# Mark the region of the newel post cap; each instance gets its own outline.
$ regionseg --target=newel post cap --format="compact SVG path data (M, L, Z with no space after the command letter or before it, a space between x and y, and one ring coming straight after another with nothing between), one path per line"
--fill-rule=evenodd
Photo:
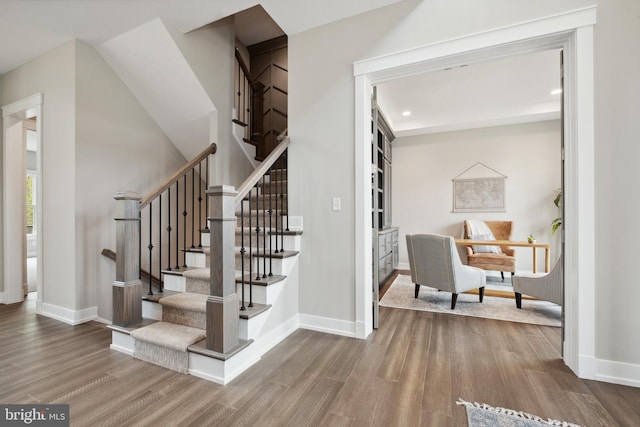
M117 200L141 200L141 196L137 192L129 191L119 191L114 194L114 199Z

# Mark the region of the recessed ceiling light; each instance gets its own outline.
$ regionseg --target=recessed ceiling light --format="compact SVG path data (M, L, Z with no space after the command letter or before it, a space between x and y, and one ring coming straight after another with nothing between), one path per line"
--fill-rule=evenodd
M562 93L562 89L555 89L550 92L551 95L557 95Z
M407 117L411 115L411 111L410 111L406 110L408 111L403 111L402 114L402 116Z

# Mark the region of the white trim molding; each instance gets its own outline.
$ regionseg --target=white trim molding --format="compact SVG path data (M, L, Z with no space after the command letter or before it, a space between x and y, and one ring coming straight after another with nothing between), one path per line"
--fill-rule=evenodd
M640 387L640 365L600 359L595 359L595 379L601 381L625 385L635 387Z
M355 258L356 262L356 324L365 324L365 337L370 330L367 314L371 309L371 245L370 232L371 226L370 211L362 198L368 199L371 189L370 175L362 173L370 164L370 154L366 154L370 144L370 110L367 106L369 94L366 86L438 69L551 49L563 49L565 53L565 217L567 226L565 230L565 324L564 361L580 378L620 380L619 376L598 372L602 367L612 365L599 363L595 357L595 239L594 166L593 27L596 23L596 6L581 9L490 30L395 53L355 62L353 66L355 81L355 141L356 201L355 210L356 238Z
M47 303L42 303L38 312L38 314L55 319L56 320L61 321L70 325L76 325L98 319L98 307L96 306L91 307L79 310L73 310Z
M299 328L350 337L356 337L356 325L354 322L318 316L306 314L299 314L298 318L299 320Z

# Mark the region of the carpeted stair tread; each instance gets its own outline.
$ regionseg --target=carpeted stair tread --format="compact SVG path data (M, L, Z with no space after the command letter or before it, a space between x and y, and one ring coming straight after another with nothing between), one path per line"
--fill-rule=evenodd
M186 352L187 348L206 337L206 331L202 329L166 322L157 322L131 331L131 336L137 340L168 348L177 351Z
M184 292L182 293L177 293L160 299L159 302L163 307L169 307L182 310L188 310L202 313L206 313L206 307L207 295L196 293Z
M132 331L131 335L134 339L134 357L141 360L183 373L188 373L189 361L187 349L194 344L203 340L206 336L206 330L168 322L157 322L150 325Z

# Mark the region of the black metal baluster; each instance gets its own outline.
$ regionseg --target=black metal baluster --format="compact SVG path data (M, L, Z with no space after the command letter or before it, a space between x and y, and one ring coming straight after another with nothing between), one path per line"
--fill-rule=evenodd
M245 303L245 291L244 287L245 269L245 254L246 252L244 242L245 237L244 226L244 201L241 201L240 204L241 229L241 247L240 251L241 259L241 296L242 302L240 310L245 311L246 310Z
M165 270L172 271L171 264L171 233L172 229L171 224L171 186L169 186L167 190L168 192L168 205L167 210L168 214L167 223L168 224L166 230L168 234L168 241L167 245L168 249L168 266Z
M285 149L282 155L283 157L284 167L283 171L287 171L282 173L285 174L285 181L288 185L288 162L287 155L288 149ZM286 221L287 225L286 227L286 231L290 231L289 228L289 216L288 207L287 205L286 214ZM283 194L283 199L284 197L284 192Z
M256 237L256 252L259 256L260 253L260 246L259 241L260 231L260 205L259 188L259 184L256 184L254 188L256 189L256 227L255 231ZM259 257L256 260L256 272L257 270L256 280L260 280L261 276L260 275L260 261Z
M191 249L195 249L195 244L194 246L195 240L195 168L193 168L192 171L192 185L191 206L192 210L191 211L192 215L191 232Z
M278 211L279 213L278 204L278 195L277 197L278 183L276 177L276 169L277 163L274 163L270 170L271 191L275 191L275 253L279 253L278 224Z
M187 243L186 244L187 231L187 177L185 173L184 178L183 209L184 207L183 214L183 249L184 247L183 254L183 267L187 269L186 258L186 253Z
M175 262L176 260L175 270L180 270L179 255L179 251L180 253L179 246L179 179L176 182L176 201L175 205L176 227L176 243Z
M238 61L236 61L236 62L238 69L238 75L237 86L238 90L237 95L238 96L237 107L236 116L238 120L241 120L241 88L242 82L241 73L241 69L240 65Z
M199 234L198 232L199 239L199 243L198 247L202 249L202 213L201 206L203 198L202 197L202 177L201 173L202 167L202 161L198 165L199 173L198 171L199 177L199 187L198 196L199 194L198 201L199 206L198 213L198 222ZM194 217L195 219L195 214Z
M209 186L209 160L210 156L206 156L206 171L205 184L206 190L204 191L208 190ZM208 225L209 223L209 219L208 215L209 209L209 202L210 201L206 200L205 205L205 219L206 223L205 225L205 229L208 233L209 229Z
M266 249L266 229L267 231L266 223L266 200L265 181L265 177L263 174L262 179L262 193L261 195L263 203L262 217L263 217L263 228L262 232L263 244L263 271L262 278L267 278L266 271L267 254Z
M139 251L138 255L139 269L139 276L138 276L141 280L142 276L142 210L139 210L139 214L138 229L139 239L138 239L140 243L138 247Z
M162 283L162 194L159 194L159 217L158 221L159 227L159 236L158 243L159 247L158 254L159 252L158 273L158 292L163 292ZM151 267L150 270L151 272Z
M282 154L279 159L280 168L279 169L279 182L280 190L279 195L281 208L280 221L281 221L280 232L281 244L280 249L281 253L284 252L284 211L288 216L288 209L285 208L284 201L284 189L285 183L283 177L284 158L284 154Z
M272 206L272 189L271 174L270 176L268 188L269 188L268 194L269 200L269 211L268 209L269 217L269 251L270 255L274 254L273 253L272 246L272 238L273 228L272 217L273 213ZM273 277L272 269L273 259L272 255L269 258L269 277ZM277 242L277 236L276 239Z
M252 295L253 273L253 252L252 235L251 230L252 232L252 210L251 191L249 191L248 205L249 217L249 228L248 226L249 232L249 276L248 274L249 282L249 290L250 296L249 303L249 307L253 307L252 300Z
M152 239L152 203L149 203L149 243L148 247L149 253L149 290L148 295L153 295L152 288L152 252L153 248Z

